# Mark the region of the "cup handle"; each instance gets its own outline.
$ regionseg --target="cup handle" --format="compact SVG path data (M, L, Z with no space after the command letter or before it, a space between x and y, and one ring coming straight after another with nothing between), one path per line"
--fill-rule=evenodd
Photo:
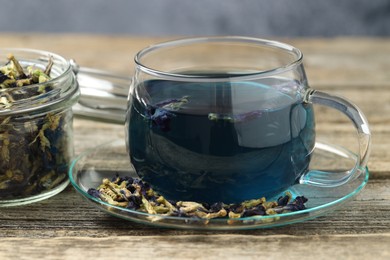
M346 99L328 94L323 92L311 89L306 92L305 102L327 106L335 109L346 115L352 122L357 131L359 147L355 166L350 170L343 172L331 172L333 173L317 170L310 170L303 174L300 179L300 184L306 184L325 187L332 187L341 185L358 176L360 173L365 171L370 152L371 140L371 134L367 120L361 110L355 105Z

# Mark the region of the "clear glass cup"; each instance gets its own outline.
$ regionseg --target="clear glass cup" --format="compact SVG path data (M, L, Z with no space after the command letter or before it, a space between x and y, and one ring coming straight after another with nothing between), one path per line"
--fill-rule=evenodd
M0 206L11 206L25 204L45 199L62 191L69 183L67 175L68 167L74 154L73 145L73 129L72 124L73 120L72 105L76 103L79 96L79 89L76 79L69 61L58 55L50 52L27 49L0 49L0 56L1 66L5 65L9 54L13 54L25 71L31 66L44 70L48 64L51 56L53 63L50 74L50 80L43 83L19 87L0 89Z
M135 58L136 68L129 94L126 122L126 142L131 162L139 176L157 191L169 199L178 200L191 200L210 203L220 201L232 203L264 196L268 198L276 196L296 183L301 183L325 187L332 187L344 184L361 173L366 166L370 149L370 133L367 121L360 109L346 99L318 91L310 88L304 71L302 54L300 50L287 44L268 40L243 37L206 37L185 39L158 44L140 51ZM350 118L358 133L359 150L357 162L349 171L331 172L309 169L310 160L315 147L315 125L313 104L325 105L340 111Z

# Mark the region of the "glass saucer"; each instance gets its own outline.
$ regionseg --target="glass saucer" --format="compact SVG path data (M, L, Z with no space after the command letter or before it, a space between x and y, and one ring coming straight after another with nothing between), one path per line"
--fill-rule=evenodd
M162 227L189 229L216 230L236 230L266 228L291 224L315 218L338 208L344 203L353 199L364 187L368 181L369 173L367 168L361 171L356 178L343 185L331 188L317 187L301 184L296 184L288 189L294 196L304 196L309 199L306 205L307 209L299 211L274 215L239 218L232 221L225 219L214 219L208 220L191 218L155 215L111 205L87 194L88 189L98 187L103 178L112 178L117 173L121 176L130 176L137 177L130 163L124 140L115 140L99 146L82 154L73 161L69 171L70 181L77 191L96 207L116 217L126 220ZM349 170L356 164L357 156L345 148L323 142L317 142L310 168L331 171Z

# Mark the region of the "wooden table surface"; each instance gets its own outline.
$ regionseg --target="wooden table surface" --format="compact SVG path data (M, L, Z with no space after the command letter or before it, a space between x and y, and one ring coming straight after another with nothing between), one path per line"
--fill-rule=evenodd
M262 258L309 259L315 257L319 259L390 259L390 79L390 39L376 38L347 38L309 39L279 39L294 45L303 51L305 67L310 84L313 88L344 96L359 106L368 118L372 133L372 150L369 162L370 178L368 185L355 199L333 212L309 221L282 227L243 231L204 231L163 229L121 220L96 209L85 200L70 186L61 193L47 200L26 206L0 208L0 259L80 259L153 258ZM80 66L93 67L130 75L133 69L133 57L136 52L147 45L170 38L140 38L120 36L66 35L44 35L36 34L24 35L0 34L0 47L22 47L48 50L76 60ZM124 126L76 118L74 122L74 133L75 149L77 154L100 143L104 143L108 137L124 138ZM356 149L356 137L349 121L331 110L317 108L317 129L318 135L335 143Z

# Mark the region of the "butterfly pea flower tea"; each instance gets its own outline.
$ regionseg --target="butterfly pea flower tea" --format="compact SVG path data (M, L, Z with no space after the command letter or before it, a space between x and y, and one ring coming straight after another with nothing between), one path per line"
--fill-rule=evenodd
M79 92L75 76L68 61L57 55L49 52L21 49L0 49L0 164L0 206L7 206L24 204L44 199L62 191L68 184L67 172L69 163L73 156L72 127L73 116L71 107L77 100Z
M145 181L153 183L158 179L158 187L164 190L166 196L177 199L194 200L192 193L183 192L183 186L191 186L193 190L199 190L196 200L210 202L210 199L222 201L237 202L237 193L244 199L250 199L259 196L269 197L285 190L296 181L297 176L308 167L311 153L314 147L314 115L312 105L300 103L297 97L283 94L263 85L242 82L221 84L177 82L164 80L143 82L143 87L147 92L152 93L155 100L163 100L144 107L137 98L133 98L131 111L130 140L132 147L137 148L132 151L133 165L139 169L139 173ZM227 90L223 88L230 88L224 95L225 99L235 99L235 104L218 104L214 101L219 92ZM242 92L241 97L231 96L238 92ZM267 138L256 138L262 134ZM274 110L267 108L277 105ZM210 88L215 88L215 92L210 92ZM262 178L262 176L272 176L272 178ZM168 172L175 172L175 174L163 174ZM255 110L253 104L258 103ZM136 160L142 157L146 160Z
M127 145L130 160L140 178L150 184L152 188L168 199L212 203L220 202L232 203L264 197L268 199L275 198L295 184L306 184L324 187L333 187L347 183L366 166L370 148L370 133L367 121L358 107L345 99L312 89L307 80L303 64L303 56L300 50L287 44L269 40L245 37L199 37L162 43L142 49L135 57L135 73L129 93L129 102L126 121ZM358 134L359 150L355 167L349 170L336 173L310 167L316 142L314 104L326 105L343 113L353 122Z

